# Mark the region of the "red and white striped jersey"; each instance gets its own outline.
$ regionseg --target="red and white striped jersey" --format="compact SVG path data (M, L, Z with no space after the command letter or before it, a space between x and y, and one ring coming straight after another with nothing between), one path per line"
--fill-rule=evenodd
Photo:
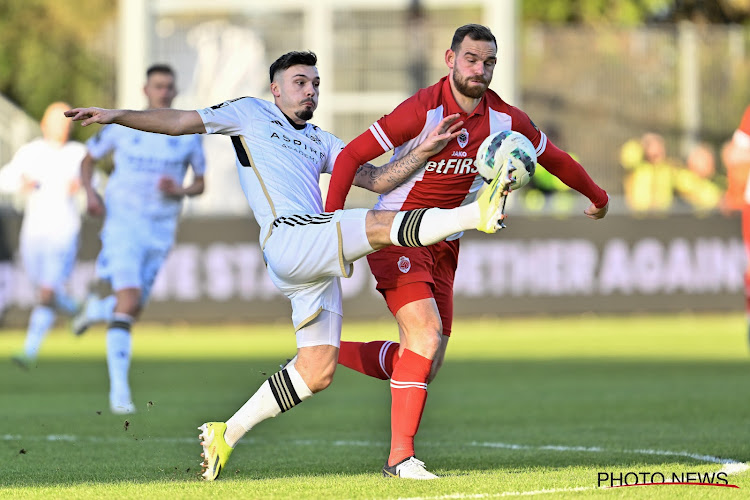
M350 143L338 157L334 167L326 205L326 211L342 208L357 167L394 148L393 161L400 159L421 144L445 116L459 112L463 123L461 134L440 152L432 157L405 182L388 193L380 195L375 209L404 210L427 207L452 208L473 201L483 181L478 175L474 163L479 146L488 135L505 130L514 130L527 136L536 148L540 163L546 167L545 157L560 168L557 173L554 166L550 170L568 184L603 206L607 200L606 193L595 185L576 161L549 143L545 134L539 130L523 111L506 103L493 90L488 90L476 108L468 115L461 109L454 99L447 75L434 85L421 90L403 102L395 109L372 124L368 130ZM544 155L552 146L553 154Z

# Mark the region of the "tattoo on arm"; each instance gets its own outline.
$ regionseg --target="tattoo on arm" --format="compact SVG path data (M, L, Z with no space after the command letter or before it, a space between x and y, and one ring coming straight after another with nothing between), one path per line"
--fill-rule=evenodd
M370 189L377 192L385 192L390 190L402 183L420 168L424 163L413 150L400 159L379 167L368 163L359 167L356 173L357 185Z

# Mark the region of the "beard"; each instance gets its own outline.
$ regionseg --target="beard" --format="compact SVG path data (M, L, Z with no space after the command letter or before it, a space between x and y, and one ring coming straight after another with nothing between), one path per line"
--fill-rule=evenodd
M454 70L453 77L453 81L456 88L460 93L467 97L476 99L482 97L488 87L488 82L482 78L482 86L469 86L469 82L470 78L461 79L459 75Z
M310 120L313 116L313 109L305 108L305 109L298 111L295 112L295 116L300 119L306 121Z

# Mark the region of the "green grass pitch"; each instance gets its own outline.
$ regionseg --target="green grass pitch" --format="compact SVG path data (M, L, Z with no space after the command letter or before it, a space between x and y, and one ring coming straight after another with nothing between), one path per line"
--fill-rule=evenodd
M390 394L387 384L340 367L332 386L294 410L259 425L241 441L218 482L199 482L198 426L205 420L226 420L294 350L294 336L286 322L273 325L135 325L131 383L139 413L125 417L109 414L103 328L97 328L77 339L61 328L50 333L36 368L26 372L0 359L0 498L379 498L468 499L531 496L546 498L750 498L750 473L743 464L750 461L750 361L743 317L739 314L638 317L591 317L457 320L444 368L430 388L416 453L442 479L429 482L386 480L379 473L388 452ZM714 473L729 471L728 482L741 488L671 485L597 489L598 473ZM394 339L394 322L344 323L345 340ZM0 332L0 358L7 360L23 343L23 331Z

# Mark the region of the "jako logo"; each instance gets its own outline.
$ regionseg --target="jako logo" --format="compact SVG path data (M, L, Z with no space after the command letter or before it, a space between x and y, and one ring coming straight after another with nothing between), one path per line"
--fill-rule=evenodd
M612 488L634 486L677 485L710 486L719 486L724 487L739 488L739 486L728 484L728 475L726 472L710 473L691 472L683 473L640 472L631 471L626 473L602 472L597 472L597 486L600 487Z

